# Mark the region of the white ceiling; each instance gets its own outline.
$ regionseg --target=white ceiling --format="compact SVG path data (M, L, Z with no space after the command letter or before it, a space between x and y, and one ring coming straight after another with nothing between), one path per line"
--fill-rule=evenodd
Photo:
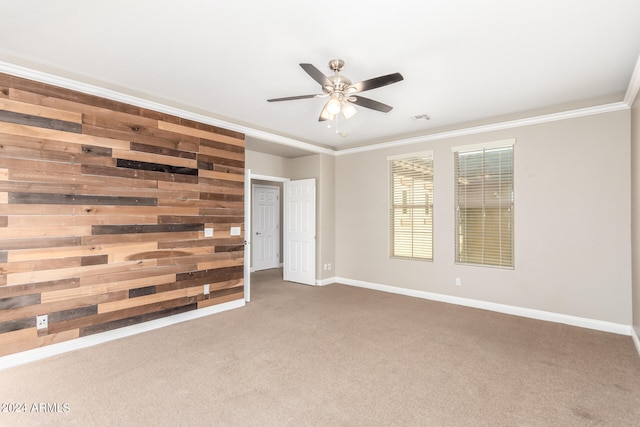
M177 1L155 0L22 0L0 0L0 61L176 107L250 129L248 143L267 152L274 142L304 142L337 150L360 145L392 141L529 111L541 111L563 105L585 105L622 100L640 52L640 0L458 0L305 2L293 0L185 0ZM298 63L311 63L329 76L328 60L341 57L346 63L342 73L355 82L399 71L405 78L402 82L366 92L362 95L395 107L387 114L359 107L355 117L338 123L338 130L349 135L344 138L317 120L325 99L311 99L267 104L268 98L320 93L320 86L301 69ZM418 122L410 117L427 113L432 120Z

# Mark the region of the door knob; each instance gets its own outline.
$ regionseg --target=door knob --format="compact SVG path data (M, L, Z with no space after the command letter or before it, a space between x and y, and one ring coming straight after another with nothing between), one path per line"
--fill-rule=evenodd
M261 235L261 233L260 232L256 232L256 235Z

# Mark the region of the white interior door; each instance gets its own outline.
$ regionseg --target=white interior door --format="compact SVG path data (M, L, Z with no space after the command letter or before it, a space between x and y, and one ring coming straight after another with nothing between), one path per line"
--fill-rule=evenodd
M315 285L316 274L315 270L316 262L316 202L315 179L307 179L284 182L284 228L283 239L284 261L283 276L284 280L311 285Z
M280 189L274 186L258 185L253 185L253 230L252 234L253 256L253 270L256 271L273 268L279 268L280 262Z

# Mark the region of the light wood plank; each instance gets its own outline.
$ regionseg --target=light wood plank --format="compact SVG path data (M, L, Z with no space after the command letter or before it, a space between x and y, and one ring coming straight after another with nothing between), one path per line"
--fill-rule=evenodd
M200 146L200 153L203 154L232 159L237 160L244 160L246 155L242 152L236 153L210 147Z
M133 215L125 216L95 215L91 216L85 215L60 215L56 216L42 215L13 215L9 217L8 227L27 227L50 226L56 225L61 226L103 225L134 224L157 224L158 220L158 215Z
M6 133L19 136L48 139L72 143L92 145L116 149L126 149L130 145L129 141L120 140L98 137L89 136L85 135L49 129L32 127L24 125L0 122L0 132Z
M7 284L8 286L21 284L65 279L87 275L112 274L117 272L134 270L149 269L157 266L157 260L147 260L143 261L137 261L125 262L113 265L106 265L89 266L70 268L23 273L7 274Z
M221 142L233 145L244 147L245 145L244 140L203 130L162 121L158 121L158 127L159 129L177 133Z
M67 111L40 105L35 105L23 102L0 98L0 109L8 111L59 120L82 124L82 113Z
M244 292L236 293L213 298L200 301L198 301L198 309L202 308L220 304L233 301L244 299Z
M240 182L244 182L244 174L228 173L224 172L212 171L200 169L199 172L199 176L202 177L226 180Z
M33 333L23 340L16 341L4 345L0 344L0 356L3 356L49 345L74 339L79 338L79 329L74 329L44 336L38 337L36 328L26 329Z
M141 243L135 242L128 244L115 243L117 244L77 246L73 247L57 248L53 252L50 248L40 249L33 249L14 251L10 251L8 255L8 262L20 262L47 259L101 255L106 255L123 252L140 251L150 251L157 250L157 242L153 242Z
M30 227L16 227L0 228L0 239L21 238L35 238L52 237L91 235L91 226L32 226Z

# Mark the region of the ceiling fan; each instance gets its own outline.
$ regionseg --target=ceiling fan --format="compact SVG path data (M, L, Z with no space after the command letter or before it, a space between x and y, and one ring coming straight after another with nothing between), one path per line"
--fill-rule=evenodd
M403 80L403 76L399 73L394 73L362 81L354 84L345 76L340 74L345 62L340 59L334 59L329 62L329 67L335 74L328 77L312 64L304 63L299 64L305 72L321 85L323 93L319 94L305 95L271 99L266 100L270 102L274 102L304 99L330 97L321 112L319 121L333 120L340 112L347 119L353 116L357 111L353 104L385 113L391 111L393 107L374 100L357 95L362 92L395 83Z

